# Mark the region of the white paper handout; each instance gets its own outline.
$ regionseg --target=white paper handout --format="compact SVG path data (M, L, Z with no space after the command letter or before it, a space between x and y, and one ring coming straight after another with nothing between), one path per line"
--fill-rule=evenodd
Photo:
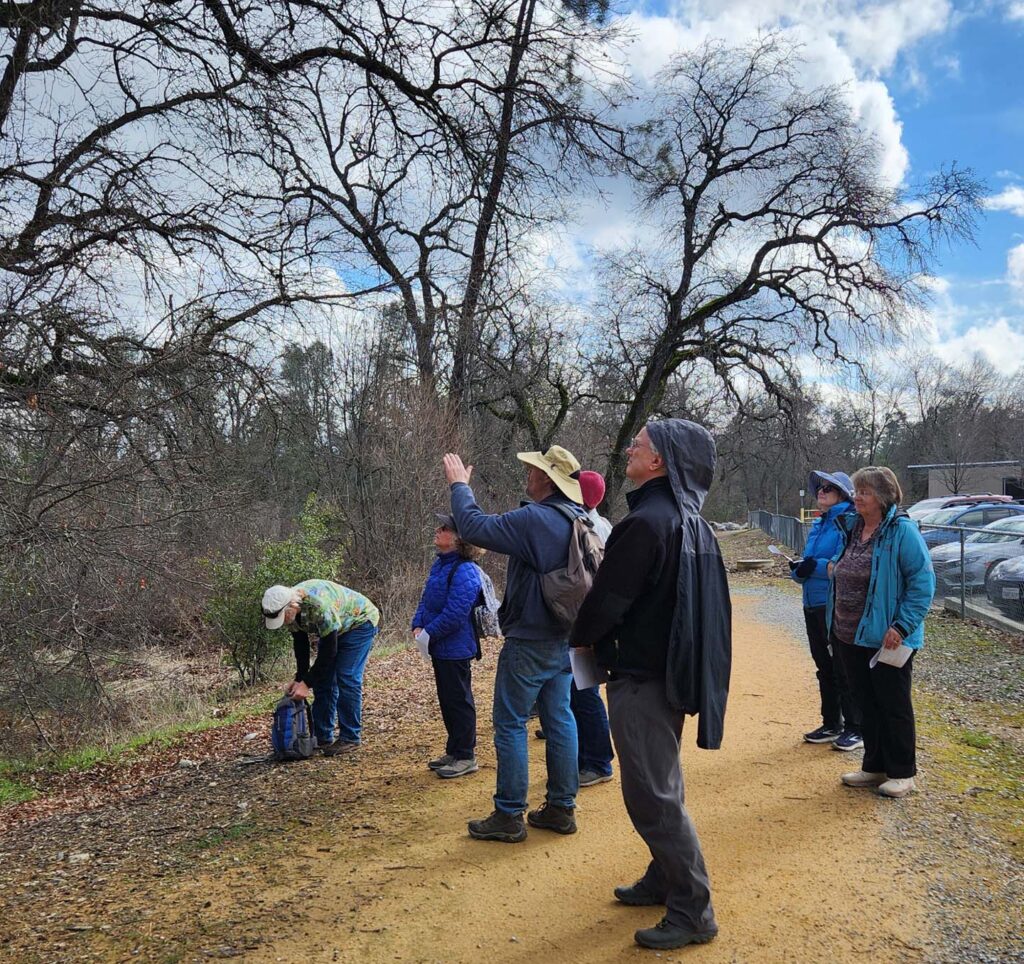
M430 636L422 629L414 637L416 643L419 651L424 658L424 659L430 660L429 645Z
M914 650L904 644L900 644L899 646L893 649L888 649L883 646L876 651L869 663L869 668L873 668L880 662L899 668L905 664Z
M767 547L769 552L775 555L778 555L785 559L787 562L791 562L795 561L792 559L776 545L771 544Z
M592 648L569 648L570 662L577 689L587 689L607 681L608 677L607 672L599 667L594 652Z

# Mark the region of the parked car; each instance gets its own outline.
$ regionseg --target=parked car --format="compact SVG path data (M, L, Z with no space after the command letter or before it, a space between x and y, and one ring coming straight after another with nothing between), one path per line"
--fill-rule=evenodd
M986 526L984 531L971 533L966 537L963 549L963 581L968 593L984 589L987 576L994 567L1005 560L1024 556L1024 516L997 520ZM938 592L959 592L961 581L961 555L959 542L940 545L931 549L931 556L936 577Z
M980 528L998 520L1024 514L1024 505L1012 503L1001 503L954 507L939 510L917 520L920 526L924 540L929 548L951 542L959 542L959 534L948 529L932 529L928 526L936 526Z
M987 493L983 494L963 495L953 495L924 499L911 506L906 510L911 519L920 520L926 515L944 508L990 503L1011 503L1015 501L1012 496Z
M989 600L996 608L1015 619L1024 621L1024 556L1003 562L992 568L985 583L985 590Z

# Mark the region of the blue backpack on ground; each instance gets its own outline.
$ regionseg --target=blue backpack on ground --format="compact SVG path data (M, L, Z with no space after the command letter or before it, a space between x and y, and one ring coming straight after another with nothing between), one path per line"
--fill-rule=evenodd
M286 695L276 704L273 715L271 734L271 743L274 759L281 762L293 760L306 759L312 756L317 746L317 742L313 731L311 710L307 700L296 700Z

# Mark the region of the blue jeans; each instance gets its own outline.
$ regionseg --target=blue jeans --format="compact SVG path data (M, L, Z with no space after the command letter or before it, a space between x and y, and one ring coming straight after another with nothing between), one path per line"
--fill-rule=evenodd
M506 638L498 661L493 706L494 740L497 757L497 784L494 802L497 810L508 813L520 813L526 809L529 778L526 725L531 707L536 700L542 727L546 734L547 802L567 808L574 807L579 784L576 724L570 709L570 690L571 676L567 640L540 641Z
M612 747L607 713L600 695L600 687L596 686L581 690L572 682L570 704L578 732L578 766L581 771L590 770L609 777L612 773L611 761L614 755Z
M377 628L369 623L363 623L338 637L335 661L323 684L314 687L314 699L312 710L315 734L319 745L325 745L334 741L334 731L336 721L339 729L338 739L342 742L359 744L361 731L362 687L363 674Z

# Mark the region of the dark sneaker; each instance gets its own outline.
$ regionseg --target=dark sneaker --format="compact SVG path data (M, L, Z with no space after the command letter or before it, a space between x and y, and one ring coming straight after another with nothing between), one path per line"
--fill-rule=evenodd
M613 780L612 774L603 774L597 771L584 769L579 771L579 787L588 787Z
M616 899L625 904L632 906L652 906L664 904L664 900L656 896L641 879L631 885L616 887L613 892Z
M701 944L706 943L714 939L718 932L717 927L711 930L695 932L690 929L672 924L667 919L663 919L654 927L637 930L634 936L636 943L644 947L660 950L680 948L692 944Z
M816 729L803 735L803 741L814 744L821 744L832 743L841 735L841 731L823 726L821 726Z
M483 819L468 821L468 832L473 838L483 840L492 840L511 843L521 842L527 835L527 830L524 824L522 814L511 814L496 810L488 817Z
M449 754L445 754L440 757L429 761L427 765L430 770L436 771L455 762L455 758Z
M546 740L546 732L541 728L535 729L535 738L539 740Z
M359 745L358 743L342 741L337 740L322 747L323 756L332 757L342 755L358 749Z
M536 828L551 830L559 834L568 835L576 832L577 828L573 809L554 805L546 802L538 809L529 811L527 815L527 823Z
M863 738L858 732L851 730L844 730L835 740L832 745L833 750L848 752L857 750L863 748L864 744Z
M479 767L474 757L467 759L454 759L450 764L439 768L435 771L440 778L445 779L455 778L470 774L478 771Z

